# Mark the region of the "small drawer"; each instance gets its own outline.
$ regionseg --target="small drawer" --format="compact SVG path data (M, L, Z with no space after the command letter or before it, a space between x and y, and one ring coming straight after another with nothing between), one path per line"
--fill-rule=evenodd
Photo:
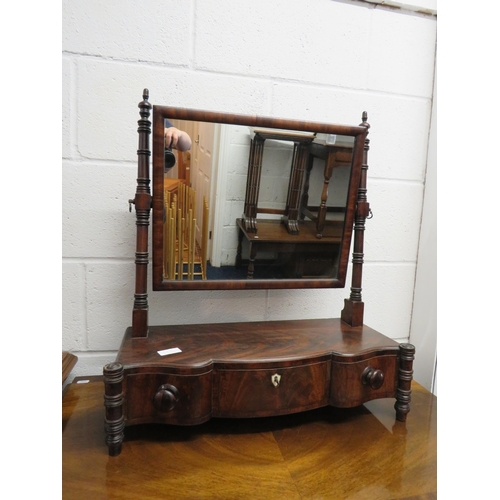
M332 365L330 396L330 405L344 408L358 406L373 399L395 397L397 388L398 356L394 354L377 356L356 362L333 360Z
M330 373L330 362L319 362L311 364L289 367L275 367L259 369L221 369L214 371L214 391L213 416L222 417L260 417L299 412L327 405Z
M126 375L126 417L127 423L140 423L155 422L188 425L193 425L207 421L211 416L211 393L212 371L197 375L184 375L160 373L140 373Z

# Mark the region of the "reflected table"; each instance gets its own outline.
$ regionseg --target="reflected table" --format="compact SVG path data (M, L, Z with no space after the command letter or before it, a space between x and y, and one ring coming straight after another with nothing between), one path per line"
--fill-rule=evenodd
M301 231L297 234L290 234L285 225L279 220L259 220L258 231L250 232L245 229L245 220L237 219L237 225L239 229L237 253L235 263L236 268L240 268L243 264L242 254L243 240L247 241L249 246L249 255L247 273L247 279L253 279L257 256L258 252L266 252L277 253L276 261L284 265L286 269L283 276L271 276L275 278L335 278L337 273L338 258L342 241L343 221L337 221L328 227L328 231L321 240L316 237L316 223L309 221L302 221L297 224Z
M306 216L310 219L316 221L316 234L317 238L322 238L326 222L326 215L328 210L336 210L333 207L327 208L328 190L329 185L334 169L340 167L350 167L352 156L352 145L349 147L344 147L315 142L310 145L309 152L309 157L300 208L300 220L304 220ZM324 160L324 177L320 203L319 207L309 207L309 188L310 176L314 163L314 158L319 158ZM340 213L345 212L345 207L336 207Z
M103 382L100 377L80 378L67 386L63 399L62 426L62 499L176 499L284 499L424 499L437 499L437 468L436 435L437 399L416 382L412 383L412 404L406 423L395 421L394 399L379 399L353 409L323 408L299 414L257 419L213 419L199 426L189 427L153 425L126 427L122 454L116 457L109 457L104 432Z

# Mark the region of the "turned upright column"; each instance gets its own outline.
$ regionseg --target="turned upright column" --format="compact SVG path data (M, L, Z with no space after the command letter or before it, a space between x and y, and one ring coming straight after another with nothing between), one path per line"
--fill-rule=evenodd
M290 234L299 234L299 227L298 222L300 209L301 191L303 179L309 153L309 145L312 139L307 139L306 142L302 141L295 141L294 147L291 172L289 184L285 215L283 219L284 224Z
M105 412L105 438L108 448L110 456L116 456L121 453L125 424L123 412L123 404L124 400L122 384L123 386L124 369L122 364L114 362L109 364L104 367L103 371L105 390L104 400Z
M257 233L257 213L280 213L284 215L283 222L290 234L299 234L298 221L300 208L301 188L308 155L308 148L315 136L305 136L293 132L267 131L261 130L255 132L254 138L251 140L248 169L244 210L244 225L246 233ZM284 211L279 211L268 209L258 209L258 202L262 167L264 144L267 139L294 142L294 147L286 207Z
M251 141L249 157L248 172L244 211L244 218L245 230L250 233L257 233L257 208L260 184L262 165L262 159L265 139L257 132Z
M362 301L362 274L364 258L364 238L365 222L370 210L367 200L367 175L368 165L367 160L370 140L366 136L364 147L363 156L355 217L354 222L354 242L352 258L352 262L353 266L350 298L345 300L344 308L341 313L341 320L352 326L359 326L363 325L364 304ZM362 122L359 126L365 126L367 130L371 127L367 122L367 113L365 110L362 115Z
M152 105L148 102L149 96L148 88L143 90L143 100L139 104L141 118L138 122L139 143L137 152L138 158L138 173L136 194L134 200L129 201L135 204L137 233L135 261L136 269L136 276L132 325L132 336L137 337L146 337L148 333L148 307L147 284L147 275L149 259L148 246L148 231L152 198L150 192L150 173L149 166L151 153L149 143L151 131L151 122L149 118Z
M398 384L395 407L396 411L396 419L403 422L406 421L406 417L410 410L411 394L411 384L413 377L413 363L415 355L415 347L411 344L400 344L399 364L398 373Z

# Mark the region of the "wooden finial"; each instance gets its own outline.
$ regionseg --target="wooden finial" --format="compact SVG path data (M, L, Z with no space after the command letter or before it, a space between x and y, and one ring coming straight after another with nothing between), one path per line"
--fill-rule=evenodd
M370 127L370 126L367 122L368 116L367 111L363 111L362 116L362 124L361 122L360 126L365 126L368 130Z
M149 89L145 88L142 95L143 99L137 106L141 109L140 114L144 121L139 120L139 126L148 126L148 133L150 133L150 123L147 119L149 116L151 108L152 110L152 105L148 102L149 96ZM137 130L140 132L142 129Z

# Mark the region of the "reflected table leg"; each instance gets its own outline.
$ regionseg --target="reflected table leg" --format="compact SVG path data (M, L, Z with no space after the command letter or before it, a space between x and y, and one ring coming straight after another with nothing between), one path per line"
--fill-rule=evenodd
M255 242L250 242L250 253L248 269L247 274L247 279L253 279L254 271L254 265L257 252L257 245L253 243Z
M243 231L240 227L238 233L238 240L237 253L236 257L235 266L237 269L241 268L241 264L242 258L241 259L242 251L242 247Z
M335 162L335 154L333 151L329 151L329 153L325 163L324 175L323 190L322 189L320 208L319 206L316 228L316 234L317 238L322 238L325 224L326 216L326 210L327 212L326 204L328 196L328 188L330 180L331 179Z

